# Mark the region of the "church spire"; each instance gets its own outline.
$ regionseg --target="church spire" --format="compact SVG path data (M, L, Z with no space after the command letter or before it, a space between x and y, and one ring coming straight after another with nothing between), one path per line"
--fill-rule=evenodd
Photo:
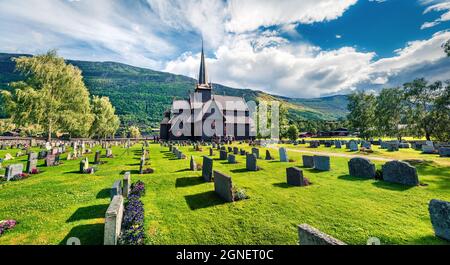
M199 75L198 81L198 85L205 85L209 86L208 83L206 66L205 61L204 51L203 38L202 40L202 44L201 59Z

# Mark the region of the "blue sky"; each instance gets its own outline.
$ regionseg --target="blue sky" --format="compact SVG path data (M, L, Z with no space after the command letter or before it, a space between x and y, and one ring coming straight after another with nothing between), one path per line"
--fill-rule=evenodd
M198 70L201 36L205 40L208 68L212 82L240 88L250 88L292 97L314 97L347 93L355 89L378 90L384 87L398 86L415 78L424 77L432 81L450 79L450 59L446 58L440 46L450 38L450 0L218 0L14 0L0 0L0 52L37 54L52 49L58 49L59 54L67 58L96 61L116 61L142 67L196 77Z

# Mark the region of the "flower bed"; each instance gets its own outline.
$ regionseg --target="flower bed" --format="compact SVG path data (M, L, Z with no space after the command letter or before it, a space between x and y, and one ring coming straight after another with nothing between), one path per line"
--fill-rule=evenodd
M119 240L119 245L143 245L145 240L144 221L144 205L140 199L141 197L145 195L145 183L141 181L132 184L128 198L125 208L122 223L122 231Z
M17 221L13 220L6 220L4 221L0 221L0 236L4 234L7 230L11 230L12 229L17 225Z

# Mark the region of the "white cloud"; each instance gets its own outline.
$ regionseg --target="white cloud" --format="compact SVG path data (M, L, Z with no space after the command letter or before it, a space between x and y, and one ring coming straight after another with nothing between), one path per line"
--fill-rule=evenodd
M433 5L427 7L424 12L424 14L432 12L440 12L444 11L444 12L441 16L441 17L431 22L425 22L421 27L421 29L425 29L433 27L441 23L446 21L450 21L450 1L448 0L422 0L422 4L426 5L431 4Z
M295 23L307 24L332 20L342 16L345 11L351 6L357 2L357 0L304 0L300 1L296 0L287 0L283 1L275 0L230 0L228 3L229 18L226 24L226 29L231 32L239 33L256 30L260 27L266 27L276 25Z

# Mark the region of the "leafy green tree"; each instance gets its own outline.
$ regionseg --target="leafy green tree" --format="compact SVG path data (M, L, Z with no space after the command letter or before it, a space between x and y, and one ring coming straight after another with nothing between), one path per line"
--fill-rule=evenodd
M128 134L129 138L140 138L141 136L141 134L139 128L136 126L130 126L128 130Z
M295 141L297 140L299 135L299 131L297 127L298 126L292 125L290 125L287 131L287 135L290 140Z
M112 105L108 97L103 97L93 96L92 102L91 106L94 117L94 121L91 128L91 135L97 137L101 138L105 138L112 135L113 137L120 125L120 121L119 117L115 113L115 109Z
M286 137L290 137L288 135L288 129L290 128L289 124L288 113L288 108L284 105L286 104L280 104L279 113L280 121L279 119L280 135L280 139L282 139Z
M405 121L406 109L404 102L404 97L403 90L399 88L384 88L380 93L376 99L376 107L375 112L376 122L376 126L379 136L397 137L400 141L405 131L403 128L400 127L402 121Z
M349 113L347 117L350 125L353 129L359 131L361 137L367 140L374 134L375 118L375 112L376 98L373 94L369 94L361 91L359 92L355 92L349 95L348 109L350 113Z
M430 84L424 79L417 79L412 82L404 84L404 90L406 103L408 114L408 123L412 134L422 136L424 134L427 140L431 140L431 137L440 131L437 126L442 120L436 118L446 114L445 109L441 104L436 104L437 99L445 103L445 98L449 88L448 86L445 87L441 82L437 82Z
M434 123L434 131L433 135L437 140L441 141L446 142L450 141L450 82L447 82L445 87L442 91L436 98L434 102L433 108L430 114Z
M63 58L57 56L56 51L51 51L45 54L32 57L23 57L15 58L16 66L16 70L26 77L25 81L15 82L10 85L16 90L12 93L2 92L3 98L6 99L8 112L16 125L21 126L38 125L43 128L48 135L48 140L51 140L52 134L58 131L67 132L74 136L88 136L93 119L89 102L89 93L84 84L81 72L78 68L66 63Z

